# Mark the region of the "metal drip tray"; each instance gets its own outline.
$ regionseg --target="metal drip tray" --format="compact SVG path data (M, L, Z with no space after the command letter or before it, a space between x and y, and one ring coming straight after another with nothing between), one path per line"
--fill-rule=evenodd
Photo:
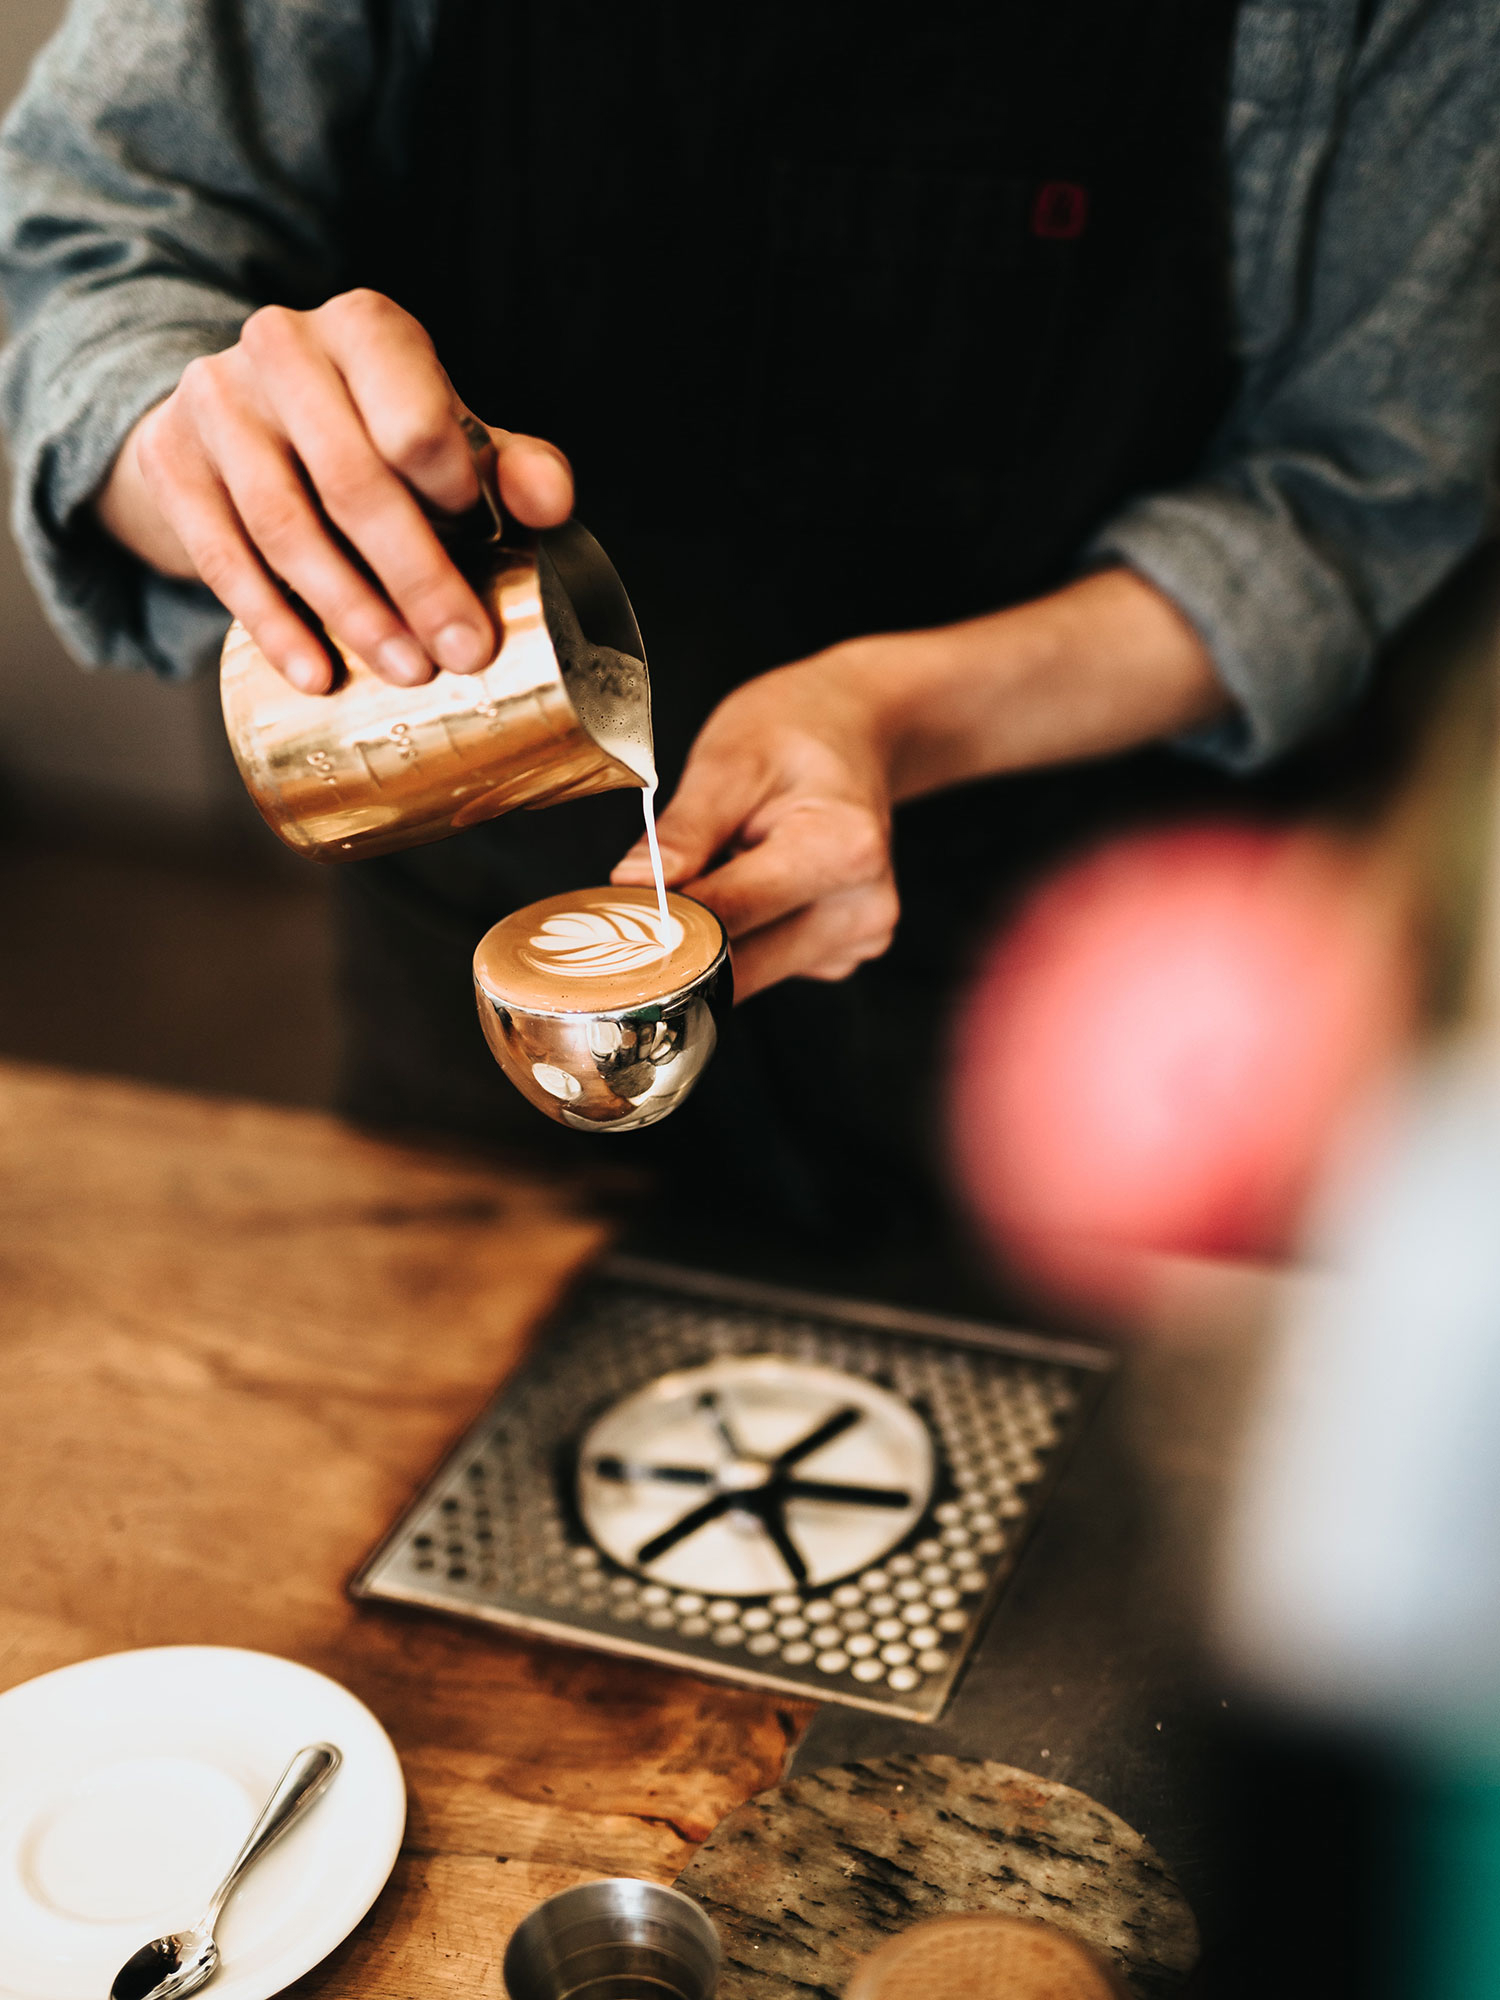
M1113 1363L1105 1349L618 1259L600 1266L567 1299L531 1353L353 1579L355 1597L410 1603L741 1682L924 1721L937 1719Z

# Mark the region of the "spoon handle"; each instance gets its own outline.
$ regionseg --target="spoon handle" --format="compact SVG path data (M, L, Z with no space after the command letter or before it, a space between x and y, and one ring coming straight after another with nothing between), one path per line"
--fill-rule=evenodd
M340 1750L328 1743L318 1743L300 1749L285 1769L274 1790L210 1902L203 1926L211 1931L226 1901L244 1872L255 1863L268 1848L299 1819L332 1778L342 1762Z

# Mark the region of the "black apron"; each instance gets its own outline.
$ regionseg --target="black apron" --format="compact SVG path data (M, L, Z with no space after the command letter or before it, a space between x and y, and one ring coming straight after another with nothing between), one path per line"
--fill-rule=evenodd
M579 512L609 550L634 599L650 657L664 792L713 704L745 677L860 632L923 627L1019 601L1066 580L1092 530L1131 496L1188 476L1231 391L1223 132L1233 0L936 0L901 17L803 0L735 10L583 0L449 0L420 112L420 149L400 207L383 198L365 270L425 321L462 396L484 417L555 439L575 463ZM934 1120L947 1004L985 919L1060 847L1124 812L1212 793L1218 780L1159 751L1088 768L974 785L899 812L895 848L905 914L892 953L839 986L793 981L744 1005L693 1100L659 1128L598 1143L667 1174L674 1193L766 1230L844 1244L926 1226L940 1200ZM503 1082L473 1023L468 959L488 924L534 897L601 881L641 830L638 797L624 794L494 822L436 846L340 871L348 1031L344 1108L369 1121L451 1131L577 1158L588 1142L549 1126Z

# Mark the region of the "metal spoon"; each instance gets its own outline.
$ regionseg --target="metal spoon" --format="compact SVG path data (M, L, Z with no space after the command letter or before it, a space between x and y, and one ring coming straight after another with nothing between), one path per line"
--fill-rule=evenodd
M134 1953L119 1970L110 1989L110 2000L180 2000L205 1984L218 1968L220 1954L212 1933L223 1907L241 1877L287 1829L295 1823L326 1786L341 1764L341 1752L329 1743L320 1743L302 1748L290 1762L198 1924L191 1929L158 1938Z

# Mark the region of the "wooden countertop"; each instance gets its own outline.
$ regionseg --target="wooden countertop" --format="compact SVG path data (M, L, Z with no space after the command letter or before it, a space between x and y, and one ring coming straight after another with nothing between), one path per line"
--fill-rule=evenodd
M293 1992L378 2000L497 1994L503 1945L515 1923L542 1895L597 1874L636 1873L669 1882L724 1813L776 1778L811 1709L637 1665L349 1603L343 1583L432 1464L521 1354L528 1333L578 1263L602 1245L602 1229L561 1191L464 1160L372 1140L319 1115L190 1097L118 1082L0 1064L0 1688L95 1654L154 1644L225 1643L277 1653L329 1673L371 1706L395 1739L411 1795L405 1846L389 1886L353 1937Z

